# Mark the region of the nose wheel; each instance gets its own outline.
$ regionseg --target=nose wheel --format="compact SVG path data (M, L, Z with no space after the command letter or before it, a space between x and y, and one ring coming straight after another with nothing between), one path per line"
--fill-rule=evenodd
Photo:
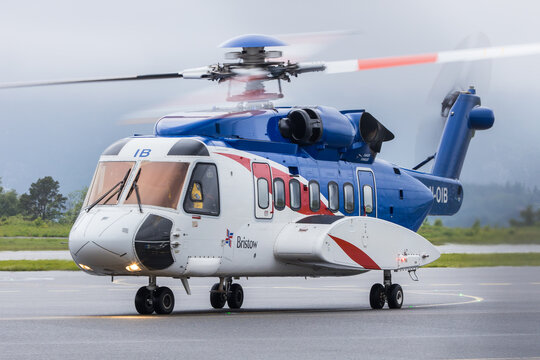
M138 313L144 315L148 315L153 313L160 314L169 314L173 311L175 303L174 295L170 288L166 287L157 287L155 277L150 277L149 285L141 287L137 292L135 298L135 307Z
M244 297L243 289L241 285L236 283L232 284L232 278L220 278L220 282L213 285L210 292L210 302L213 308L220 309L224 307L226 302L230 309L240 309L243 303Z
M378 283L373 285L370 291L370 306L374 309L382 309L387 301L389 309L398 309L402 307L404 297L402 287L398 284L391 284L391 274L390 270L384 270L384 285Z

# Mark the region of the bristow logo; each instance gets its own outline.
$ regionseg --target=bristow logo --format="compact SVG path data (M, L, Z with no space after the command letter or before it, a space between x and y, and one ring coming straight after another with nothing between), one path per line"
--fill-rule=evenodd
M232 247L232 243L233 233L228 230L230 229L227 229L225 243L227 245L230 247Z

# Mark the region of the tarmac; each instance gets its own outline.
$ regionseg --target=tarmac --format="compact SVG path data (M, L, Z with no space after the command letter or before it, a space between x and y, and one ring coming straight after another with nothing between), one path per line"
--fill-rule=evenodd
M188 296L177 279L158 279L158 285L171 287L176 297L175 311L170 315L139 316L135 311L133 301L136 290L147 283L145 278L114 278L90 276L81 272L0 272L0 359L109 359L114 358L137 359L228 359L399 359L540 359L540 267L493 267L489 268L441 269L430 268L418 270L419 282L412 281L406 272L393 273L393 281L401 284L404 290L404 307L398 310L370 310L368 296L372 283L382 282L382 273L377 271L353 277L331 278L253 278L236 280L244 287L245 299L242 309L237 311L211 309L209 302L209 289L216 279L190 279L192 295Z

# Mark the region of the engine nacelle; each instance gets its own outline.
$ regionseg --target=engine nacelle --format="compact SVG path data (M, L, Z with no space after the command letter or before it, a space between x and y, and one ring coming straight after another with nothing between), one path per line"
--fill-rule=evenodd
M338 111L334 109L326 107L294 109L289 112L288 116L279 120L278 126L281 135L292 142L301 145L312 145L318 143L330 148L344 148L349 146L354 142L356 131L354 126L349 119Z

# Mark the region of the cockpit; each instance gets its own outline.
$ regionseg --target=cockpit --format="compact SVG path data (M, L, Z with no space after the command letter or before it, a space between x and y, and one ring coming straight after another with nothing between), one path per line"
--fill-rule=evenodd
M179 152L186 152L185 145L188 144L193 147L193 143L202 144L194 141L189 142L185 140L176 143L165 157L160 157L156 160L139 158L135 161L120 161L123 158L103 156L99 162L85 202L84 207L89 210L96 206L135 206L142 210L142 206L150 206L174 210L178 209L183 190L187 181L187 189L182 204L184 211L188 213L218 216L220 211L218 175L216 165L208 162L186 161L186 157L178 158Z

